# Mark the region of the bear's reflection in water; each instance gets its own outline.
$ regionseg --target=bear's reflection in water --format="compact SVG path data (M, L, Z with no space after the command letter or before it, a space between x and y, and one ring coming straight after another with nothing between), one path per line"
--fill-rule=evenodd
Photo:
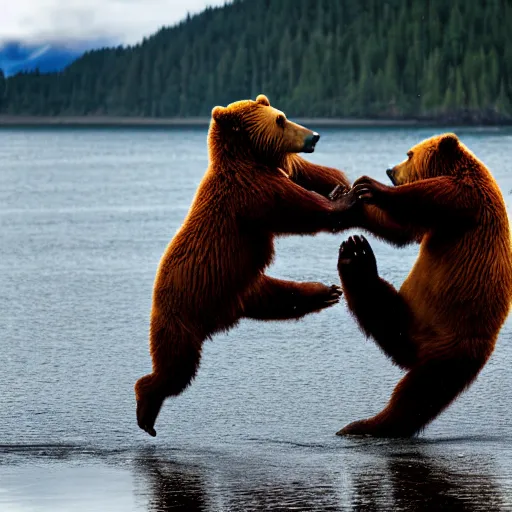
M366 511L382 511L386 510L401 511L415 510L420 511L495 511L506 510L500 490L489 475L488 463L481 460L462 460L459 464L457 459L443 461L438 456L434 459L416 450L409 453L389 454L382 467L377 468L372 464L365 465L354 477L351 504L351 510Z
M192 465L177 463L170 460L166 461L150 455L151 456L142 456L136 459L136 472L143 475L143 480L137 482L140 486L136 485L140 490L138 494L143 498L147 498L148 512L173 511L193 512L215 510L208 501L205 477L200 467Z
M137 473L143 474L143 480L137 481L138 495L148 503L148 512L185 511L189 512L204 511L257 511L280 510L329 511L340 510L339 488L326 473L320 476L316 473L311 479L294 477L278 479L273 471L267 473L263 467L255 467L253 471L245 465L241 467L223 460L220 465L208 463L208 469L204 466L178 463L170 457L153 456L137 460Z
M495 511L508 510L497 484L488 476L492 461L476 460L431 458L416 448L409 452L385 454L346 473L341 465L337 474L316 467L310 476L284 473L280 476L278 468L265 468L258 466L232 464L226 459L215 462L215 455L205 464L178 463L169 455L142 456L137 459L137 472L142 477L139 481L139 494L148 504L148 512L185 511L238 511L255 512L272 510L327 511L450 511Z

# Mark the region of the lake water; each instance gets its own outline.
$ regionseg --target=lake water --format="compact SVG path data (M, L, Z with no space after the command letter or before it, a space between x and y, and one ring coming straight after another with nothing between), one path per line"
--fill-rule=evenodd
M373 415L383 407L401 374L372 342L364 339L343 303L298 322L261 323L244 319L238 327L206 344L198 377L181 397L167 400L157 422L154 440L136 426L133 384L151 368L147 335L153 282L159 258L183 219L207 165L206 129L56 129L0 129L0 492L0 511L133 511L394 510L512 510L512 319L504 326L494 355L474 385L416 440L349 440L333 435L348 422ZM385 181L385 168L403 159L408 148L439 129L318 129L323 136L311 160L344 169L352 180L365 173ZM336 265L338 246L349 234L280 238L269 274L277 277L338 283ZM454 129L465 143L489 166L502 188L510 212L512 208L512 130ZM399 287L415 259L418 247L397 249L371 238L382 275Z

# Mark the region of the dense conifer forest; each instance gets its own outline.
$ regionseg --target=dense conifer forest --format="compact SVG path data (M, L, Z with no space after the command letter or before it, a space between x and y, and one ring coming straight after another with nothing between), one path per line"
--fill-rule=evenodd
M0 113L15 115L98 115L176 117L209 116L213 106L265 93L275 105L294 116L401 119L406 118L475 122L512 121L512 0L237 0L220 8L211 8L172 27L162 29L136 46L100 49L86 53L62 72L49 74L23 73L6 79L0 72Z

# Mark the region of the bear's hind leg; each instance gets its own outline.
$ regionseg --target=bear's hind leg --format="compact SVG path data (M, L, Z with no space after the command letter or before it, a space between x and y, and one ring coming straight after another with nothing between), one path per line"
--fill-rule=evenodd
M165 397L162 387L158 382L158 376L152 373L144 376L137 381L135 386L136 400L136 413L138 426L152 436L156 436L156 432L154 426Z
M341 245L339 254L338 269L346 301L351 311L356 318L361 328L366 335L373 338L383 351L400 367L408 369L415 363L417 355L416 347L408 335L409 326L411 322L411 313L406 303L394 287L379 277L376 260L371 247L365 237L353 236Z
M411 437L419 432L436 417L462 392L468 387L477 376L485 361L466 357L441 360L431 360L414 368L404 376L394 389L391 399L385 409L375 416L366 420L357 421L348 425L338 432L337 435L367 435L377 437Z
M250 295L244 301L244 317L262 320L277 320L298 319L310 313L317 312L338 303L341 295L341 289L336 285L329 286L315 282L307 282L303 283L276 279L263 275Z
M179 343L169 341L168 337L152 339L153 372L139 379L135 385L135 392L137 404L136 411L138 426L152 436L156 436L154 425L163 403L167 397L179 395L190 383L196 375L200 361L202 340L186 338L179 341Z

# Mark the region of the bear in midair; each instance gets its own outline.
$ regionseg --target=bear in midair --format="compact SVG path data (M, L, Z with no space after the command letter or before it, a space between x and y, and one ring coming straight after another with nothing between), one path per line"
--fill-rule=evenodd
M276 235L297 234L311 234L342 229L349 221L349 212L355 200L353 194L342 194L334 201L326 197L336 186L349 187L349 183L343 173L334 169L312 164L299 156L299 152L312 152L319 138L318 134L288 120L282 112L272 107L263 94L254 101L246 100L214 108L208 136L209 166L200 184L186 219L168 246L160 262L154 284L150 328L150 349L154 371L138 380L135 386L138 426L155 437L154 423L166 397L179 395L197 374L203 342L216 333L230 329L243 317L264 320L297 319L309 313L320 311L338 302L341 292L340 288L315 282L300 283L276 279L265 275L264 270L272 261L274 250L273 240Z
M364 237L352 237L341 245L338 266L344 294L350 310L366 335L372 337L384 352L407 373L397 385L387 406L374 417L349 424L337 435L370 435L380 437L409 437L419 432L473 382L493 351L500 330L507 317L512 299L512 253L508 218L503 196L489 170L454 134L445 134L422 141L408 152L408 159L387 172L394 186L387 186L367 176L357 179L352 190L363 203L358 225L398 246L415 241L421 243L418 259L399 291L379 276L373 251Z

